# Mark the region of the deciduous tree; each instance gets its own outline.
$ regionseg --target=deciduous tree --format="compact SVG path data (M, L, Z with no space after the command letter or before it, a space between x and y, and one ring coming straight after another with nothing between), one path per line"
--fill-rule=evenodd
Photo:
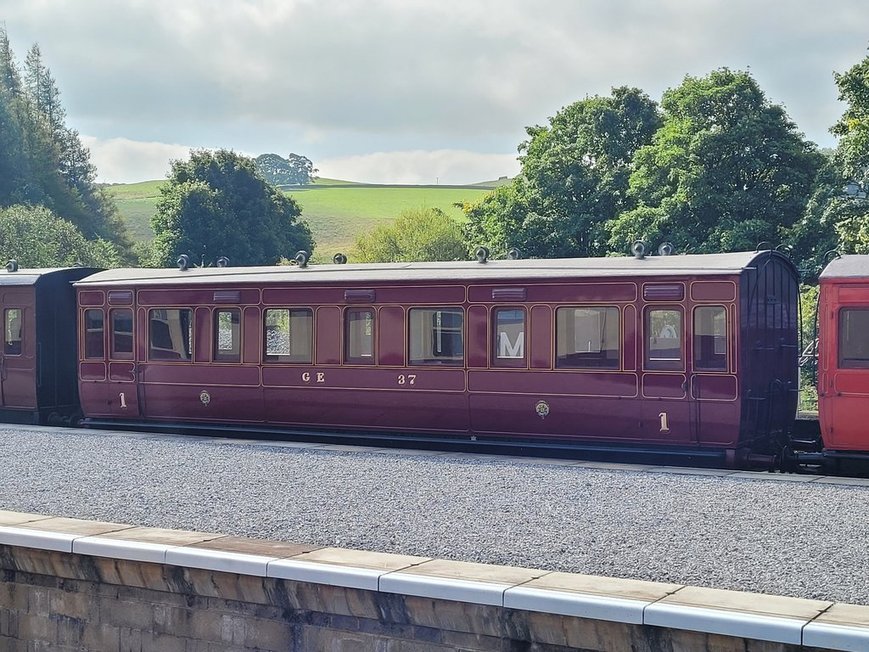
M371 232L358 238L355 246L356 256L360 262L444 261L464 259L466 255L466 248L463 241L461 227L441 210L437 208L404 210L392 224L379 226Z
M606 251L605 223L630 206L627 190L634 152L649 141L661 122L656 104L637 88L613 88L612 96L587 98L567 106L550 119L548 126L527 127L528 139L519 146L522 171L509 188L502 187L479 203L465 208L469 221L467 229L468 245L486 244L493 252L516 247L529 256L586 256L603 255Z
M664 123L651 144L639 148L635 156L635 169L630 178L630 191L640 204L610 224L610 248L624 251L634 239L655 243L671 240L679 251L710 252L753 249L761 242L778 245L803 213L823 160L813 144L804 139L781 107L770 102L749 73L721 69L701 78L688 76L679 87L666 91L663 97Z
M219 256L227 256L233 265L269 265L278 263L283 258L292 258L298 250L312 251L313 241L306 223L300 221L301 210L295 201L264 181L257 172L254 160L226 150L216 152L194 151L188 161L173 161L169 181L161 189L161 195L152 224L155 233L153 265L162 266L173 265L180 253L188 254L194 263L213 264Z

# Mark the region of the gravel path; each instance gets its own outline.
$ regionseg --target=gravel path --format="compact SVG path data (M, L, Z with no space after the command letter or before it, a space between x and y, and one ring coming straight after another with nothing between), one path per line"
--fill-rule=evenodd
M633 471L601 470L526 460L474 458L457 454L426 455L258 445L231 440L189 439L0 426L0 508L88 519L231 534L296 542L695 585L866 604L869 598L869 487Z

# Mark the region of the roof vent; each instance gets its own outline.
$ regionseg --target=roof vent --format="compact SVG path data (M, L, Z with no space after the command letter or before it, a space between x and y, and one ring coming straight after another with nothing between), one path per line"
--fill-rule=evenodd
M640 241L636 241L631 247L631 251L633 255L636 259L644 259L646 252L646 246L644 242Z
M182 271L188 271L190 264L189 256L185 254L181 254L178 258L176 262L179 270Z
M660 244L658 248L658 255L663 256L669 256L673 254L674 250L674 246L669 242L665 242Z
M308 252L304 250L299 250L293 259L300 268L306 268L310 256Z
M336 253L333 257L333 263L335 264L342 265L347 263L347 256L342 253Z
M7 262L6 267L7 272L13 273L18 271L18 262L16 259L12 259Z
M512 260L517 260L521 258L521 251L517 248L511 248L507 253L507 259Z
M222 268L228 267L229 265L229 258L225 256L221 256L216 260L217 267Z
M476 259L478 263L486 263L489 256L489 251L487 247L481 246L476 249L475 254Z

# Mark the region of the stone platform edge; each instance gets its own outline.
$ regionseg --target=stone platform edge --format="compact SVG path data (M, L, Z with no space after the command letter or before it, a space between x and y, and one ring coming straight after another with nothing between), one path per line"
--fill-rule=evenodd
M644 625L835 650L869 650L869 606L671 584L443 560L430 558L252 539L213 533L160 529L0 510L0 545L182 567L258 577L280 579L379 592L636 625Z

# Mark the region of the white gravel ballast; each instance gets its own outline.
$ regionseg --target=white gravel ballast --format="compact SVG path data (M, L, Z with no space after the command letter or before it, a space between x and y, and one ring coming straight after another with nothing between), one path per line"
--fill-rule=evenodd
M343 450L337 447L10 426L0 426L0 509L149 526L203 531L293 542L703 586L869 605L869 483L842 484L740 475L719 476L637 469L607 470L580 464L445 453L432 454L384 450Z

